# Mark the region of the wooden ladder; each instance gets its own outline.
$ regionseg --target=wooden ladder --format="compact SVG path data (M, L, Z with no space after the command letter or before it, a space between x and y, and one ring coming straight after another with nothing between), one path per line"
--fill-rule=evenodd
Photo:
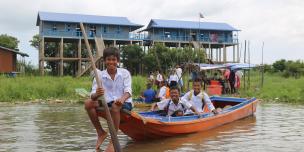
M95 36L94 38L96 46L97 51L96 52L96 56L94 57L94 61L95 63L101 59L102 59L103 55L103 51L105 48L104 40L103 39L101 35L101 37L97 37ZM89 63L85 66L86 68L84 70L77 74L77 77L81 77L84 74L90 69L92 68L92 64L90 63Z

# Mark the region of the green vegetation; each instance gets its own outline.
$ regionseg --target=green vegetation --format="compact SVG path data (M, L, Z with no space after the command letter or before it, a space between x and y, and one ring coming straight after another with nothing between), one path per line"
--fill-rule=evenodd
M242 84L242 88L240 91L240 95L243 97L254 97L268 101L276 101L283 102L296 103L300 103L298 102L304 103L304 79L303 77L296 79L292 77L286 78L282 77L281 74L275 73L266 73L264 76L264 83L262 88L261 85L261 77L258 72L256 72L252 71L250 75L250 88L248 83L246 83L246 89L244 89L244 84Z
M10 36L6 34L1 34L0 37L0 46L1 46L12 49L17 49L18 47L19 40L16 38L12 36Z
M29 101L39 99L45 100L48 99L78 100L76 99L80 98L75 95L74 90L76 88L82 87L88 89L89 89L91 84L90 80L86 77L81 78L77 79L70 77L38 77L28 76L12 78L9 78L2 76L0 78L0 101L4 101L8 102L15 101Z
M295 61L290 61L292 60L287 61L283 59L281 59L272 64L272 66L268 65L265 66L265 71L268 72L273 73L277 73L283 76L284 77L289 78L287 77L301 78L299 77L304 76L304 65L303 61L299 60Z
M4 76L0 76L0 102L4 102L27 101L33 101L38 99L45 100L49 99L53 100L57 99L71 101L82 101L83 99L75 93L75 88L84 88L89 91L91 87L91 79L88 77L75 78L71 77L55 77L47 76L43 77L35 76L21 76L14 78L9 78ZM132 81L133 89L133 96L138 97L141 91L145 89L145 78L141 76L134 76Z
M91 79L88 77L75 78L69 77L55 77L47 76L43 77L31 76L22 76L14 78L8 78L4 76L0 76L0 102L31 101L39 99L46 100L48 99L53 100L57 99L69 101L83 101L83 98L75 94L75 88L84 88L89 91L91 87ZM259 72L255 71L251 71L250 78L250 88L248 83L246 83L246 89L244 89L244 84L242 83L242 87L240 91L240 97L254 97L268 101L273 101L288 102L293 103L300 102L304 103L304 79L303 77L296 79L292 77L288 78L284 78L279 74L266 73L263 87L261 87L261 77ZM145 89L146 85L146 77L140 76L132 76L133 97L138 97L143 90ZM183 82L186 86L186 77Z

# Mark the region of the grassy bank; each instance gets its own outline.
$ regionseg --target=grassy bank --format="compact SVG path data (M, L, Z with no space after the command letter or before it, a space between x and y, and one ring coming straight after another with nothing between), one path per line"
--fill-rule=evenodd
M12 78L8 78L4 76L0 76L0 102L28 101L53 99L68 100L84 100L75 93L75 88L84 88L89 91L91 87L91 79L88 77L75 78L71 77L53 77L47 76L43 77L27 76ZM133 92L134 96L139 96L140 92L145 89L144 81L145 83L145 77L139 76L133 76L132 78Z
M75 88L84 88L89 91L91 87L91 79L88 77L75 78L71 77L48 77L50 76L40 77L28 76L13 78L8 78L0 75L0 102L30 101L40 99L44 100L51 99L69 100L80 101L84 99L80 97L75 93ZM304 103L304 77L298 79L281 77L280 75L270 74L265 74L264 84L261 88L261 80L258 72L251 72L250 83L250 88L246 83L246 89L242 88L244 87L243 83L240 92L240 97L255 97L266 100L270 101L293 102L291 103L300 102ZM141 91L145 89L146 77L140 76L133 76L132 79L133 96L138 97ZM186 86L186 77L184 80Z
M0 79L0 101L10 102L13 101L27 101L39 99L45 100L46 99L52 99L73 100L77 100L79 97L75 95L74 89L81 87L86 89L90 88L90 82L89 78L85 77L77 79L70 77L51 77L47 76L43 77L25 76L23 77L9 78L2 76Z
M272 74L266 73L264 76L264 84L262 88L261 85L261 78L257 72L253 72L251 73L250 82L250 86L248 89L248 83L246 88L245 90L243 85L242 83L242 88L240 91L240 95L244 97L251 97L253 96L264 100L271 101L276 101L294 103L304 103L304 77L302 77L298 79L292 78L294 77L286 78L285 78L278 74Z

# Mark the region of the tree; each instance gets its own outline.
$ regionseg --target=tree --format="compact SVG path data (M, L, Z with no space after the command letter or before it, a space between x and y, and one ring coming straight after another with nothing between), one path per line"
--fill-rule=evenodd
M275 72L283 72L285 70L286 66L286 60L284 59L280 59L282 60L279 60L274 63L273 63L272 67L273 66Z
M1 46L12 49L18 49L18 45L19 41L16 37L10 36L6 34L1 34L0 37L0 46Z
M31 38L33 39L29 41L31 46L35 47L38 51L39 49L39 47L40 39L38 34L35 35Z
M121 59L122 57L122 62L124 66L125 67L133 74L139 74L141 70L142 65L142 61L144 54L144 53L141 47L137 45L127 45L122 48Z

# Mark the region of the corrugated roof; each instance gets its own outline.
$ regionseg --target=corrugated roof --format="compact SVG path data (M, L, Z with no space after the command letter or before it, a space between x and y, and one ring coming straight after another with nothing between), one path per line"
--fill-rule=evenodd
M190 21L172 20L153 19L149 22L149 23L148 27L145 29L149 29L154 27L159 28L171 28L190 29L194 29L209 30L228 31L240 31L226 23L207 22L198 22Z
M24 56L29 57L29 55L25 53L21 52L17 50L12 49L1 46L0 45L0 49L8 51L13 52L17 54L19 54L23 57Z
M65 22L77 23L81 22L85 23L98 24L117 25L134 26L139 28L144 26L143 25L137 24L131 22L125 17L104 16L91 15L75 14L60 13L46 12L38 12L37 22L36 25L39 26L39 24L40 20L45 21Z

